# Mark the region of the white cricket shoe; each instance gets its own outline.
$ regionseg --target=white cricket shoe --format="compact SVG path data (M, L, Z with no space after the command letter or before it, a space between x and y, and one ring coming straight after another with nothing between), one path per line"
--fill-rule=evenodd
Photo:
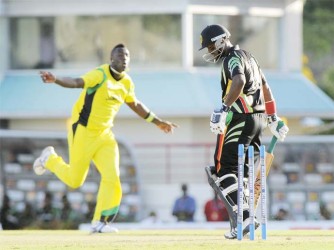
M48 146L43 150L41 154L35 161L33 165L34 172L38 175L42 175L44 174L46 170L45 166L46 162L51 154L56 154L54 149L52 146Z
M231 228L231 231L226 232L224 235L225 238L228 239L236 239L237 237L237 229L233 228L232 230Z
M119 230L116 228L111 226L110 223L104 222L100 222L100 221L92 224L92 229L91 233L118 233Z
M227 239L236 239L237 237L237 230L238 229L234 228L230 231L225 233L224 236ZM249 227L250 221L250 219L248 218L246 218L243 223L243 236L244 236L249 233L250 229ZM254 224L255 230L259 227L260 223L255 219L255 226Z

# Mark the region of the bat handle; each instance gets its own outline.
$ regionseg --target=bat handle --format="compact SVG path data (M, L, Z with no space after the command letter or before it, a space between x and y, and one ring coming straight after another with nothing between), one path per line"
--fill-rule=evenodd
M267 150L268 153L272 154L276 145L278 141L277 137L275 136L273 136ZM283 121L279 121L278 124L277 129L279 129L283 127L284 126L284 122Z
M272 154L276 145L278 141L277 137L275 136L273 136L267 150L268 153Z

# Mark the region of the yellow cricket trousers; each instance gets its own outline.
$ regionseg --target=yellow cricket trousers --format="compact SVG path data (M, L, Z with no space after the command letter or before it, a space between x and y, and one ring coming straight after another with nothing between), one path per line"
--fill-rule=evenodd
M46 168L52 172L63 182L70 187L74 189L82 186L87 176L91 160L93 161L101 176L100 184L98 192L96 206L93 221L112 221L118 212L122 196L122 192L120 180L119 163L119 152L118 145L111 130L107 129L103 131L93 130L88 129L80 124L74 124L72 130L71 128L68 134L69 158L69 165L58 155L51 155L46 163Z

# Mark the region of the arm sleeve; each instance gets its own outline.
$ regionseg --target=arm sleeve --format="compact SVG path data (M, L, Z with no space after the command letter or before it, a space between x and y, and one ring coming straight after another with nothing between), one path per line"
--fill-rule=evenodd
M125 99L125 102L128 103L137 102L137 99L135 93L135 86L132 80L131 79L130 77L129 80L129 84L128 93Z
M84 87L85 89L93 87L98 84L102 82L104 78L104 76L103 71L97 68L97 69L92 70L83 75L82 78L84 82Z
M240 74L244 74L244 63L240 56L234 55L230 57L228 61L228 68L231 78L231 79L236 75Z

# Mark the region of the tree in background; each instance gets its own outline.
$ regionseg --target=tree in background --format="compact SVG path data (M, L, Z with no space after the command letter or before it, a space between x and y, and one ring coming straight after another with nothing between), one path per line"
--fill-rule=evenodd
M309 59L308 65L312 71L315 79L319 87L333 99L334 99L334 29L334 0L306 0L304 5L303 22L303 31L304 53Z
M327 68L325 72L323 74L321 80L322 89L330 96L334 99L334 65L331 65L333 66Z

